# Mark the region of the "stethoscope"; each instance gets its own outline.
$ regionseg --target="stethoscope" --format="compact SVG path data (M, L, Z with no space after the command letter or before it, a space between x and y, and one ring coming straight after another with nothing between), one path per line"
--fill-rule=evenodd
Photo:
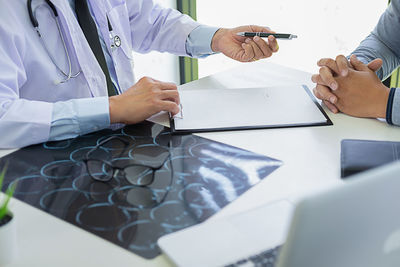
M72 65L70 56L67 47L61 28L59 21L58 13L53 3L49 0L45 0L45 1L53 12L56 23L58 30L63 46L64 50L68 63L68 73L64 72L57 64L53 56L50 52L45 42L42 37L39 26L38 20L37 20L32 8L32 0L27 0L27 7L29 15L31 22L39 37L43 46L45 49L51 60L56 67L64 77L64 79L60 81L55 81L55 84L65 83L81 74L81 70L74 74L72 72ZM121 39L118 35L114 35L112 26L107 16L109 32L109 36L111 43L111 51L113 51L121 46Z

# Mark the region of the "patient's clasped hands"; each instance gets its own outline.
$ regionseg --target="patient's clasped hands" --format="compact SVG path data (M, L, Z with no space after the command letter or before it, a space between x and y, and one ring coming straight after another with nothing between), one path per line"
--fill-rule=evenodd
M377 59L373 60L367 65L362 62L354 55L350 56L350 60L341 55L335 59L326 58L319 60L317 64L320 68L319 73L312 76L312 81L317 84L314 89L314 93L317 98L322 100L327 107L334 113L342 112L355 117L382 118L386 118L386 110L390 89L385 86L380 80L375 72L381 68L382 64L382 59Z

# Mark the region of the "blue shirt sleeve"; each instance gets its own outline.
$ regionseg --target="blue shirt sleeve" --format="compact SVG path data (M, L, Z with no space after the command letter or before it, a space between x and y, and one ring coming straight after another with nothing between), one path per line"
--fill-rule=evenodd
M376 58L381 58L384 63L382 68L377 73L379 78L383 79L389 76L395 68L400 65L400 35L396 33L400 32L400 0L393 0L386 10L380 18L378 23L371 34L364 40L361 43L357 49L353 53L364 62L367 63Z
M198 58L202 58L216 53L211 50L211 42L214 35L219 29L219 28L201 25L193 30L189 35L186 42L186 50L188 55L192 57Z
M391 3L381 17L377 25L371 34L366 39L362 41L359 47L353 52L359 59L365 63L367 63L377 58L381 58L383 61L383 65L381 69L377 71L377 75L381 79L388 77L400 64L400 35L398 34L400 31L400 0L392 0ZM387 108L387 121L388 123L400 126L400 88L393 88L391 91Z
M109 106L108 97L98 97L96 98L91 98L77 99L61 102L57 102L53 105L52 120L50 131L50 141L54 141L72 138L106 128L110 127Z
M386 119L389 124L400 126L400 88L392 88L389 95L388 102L387 106Z
M400 88L396 88L395 91L393 98L392 109L392 124L399 126L400 126Z

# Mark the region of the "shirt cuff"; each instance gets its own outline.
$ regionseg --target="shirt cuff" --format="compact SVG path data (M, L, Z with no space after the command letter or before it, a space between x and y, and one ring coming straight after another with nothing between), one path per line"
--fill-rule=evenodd
M390 90L388 102L387 106L386 119L389 124L400 126L400 89L398 88L393 88Z
M108 97L98 97L94 98L75 99L63 102L56 102L53 107L52 120L50 131L50 136L49 140L52 141L62 140L72 138L109 127L110 126L109 103Z
M186 50L188 55L192 57L200 58L208 56L216 53L212 51L211 45L212 39L214 35L219 29L219 28L201 25L192 30L188 37L186 41Z

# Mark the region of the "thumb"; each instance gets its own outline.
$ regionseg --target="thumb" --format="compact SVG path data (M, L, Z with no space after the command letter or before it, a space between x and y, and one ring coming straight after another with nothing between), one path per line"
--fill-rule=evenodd
M369 70L368 66L364 64L364 63L359 60L358 59L355 55L351 55L350 59L350 63L351 63L355 70L360 71L365 71Z
M383 63L382 59L378 58L372 61L367 65L369 69L373 71L374 72L378 71L381 67L382 67Z

